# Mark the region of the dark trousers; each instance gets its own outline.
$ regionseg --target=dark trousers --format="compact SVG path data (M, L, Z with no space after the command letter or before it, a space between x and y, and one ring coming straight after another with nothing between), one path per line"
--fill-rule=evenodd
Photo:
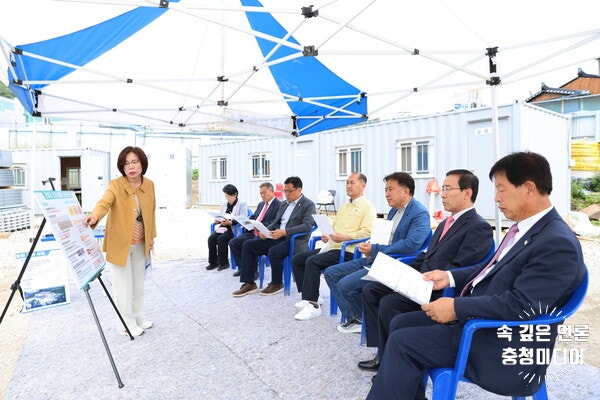
M424 370L432 368L445 367L453 367L455 362L458 349L456 335L461 335L463 324L438 324L425 315L424 311L416 311L397 315L390 324L390 336L373 385L366 400L382 400L393 399L404 400L425 399L425 388L422 382L422 375Z
M255 238L254 231L249 231L245 230L243 233L234 238L229 241L229 246L231 253L233 259L236 265L240 268L241 264L243 245L245 241L251 239Z
M293 271L298 291L302 293L302 299L308 301L317 302L319 296L320 278L321 272L328 267L340 263L340 250L330 250L323 253L319 253L319 249L302 252L293 256L292 263ZM345 251L344 260L348 261L353 258L353 254Z
M396 315L403 313L420 310L420 305L395 292L386 286L377 282L371 282L364 286L362 294L367 347L379 347L379 356L382 357L389 336L390 328L390 323Z
M233 237L233 232L229 228L226 232L222 233L213 232L208 238L208 246L209 254L208 259L209 265L225 265L229 264L228 255L228 243Z
M271 267L271 284L282 284L283 279L283 260L288 256L289 250L289 240L286 238L281 238L276 240L272 239L262 239L259 237L247 240L243 243L242 250L240 278L240 282L245 283L250 283L254 282L254 273L257 267L257 260L260 255L268 255L269 260Z

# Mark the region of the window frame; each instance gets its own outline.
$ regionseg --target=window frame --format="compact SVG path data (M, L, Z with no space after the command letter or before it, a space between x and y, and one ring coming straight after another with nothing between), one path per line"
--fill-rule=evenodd
M397 171L405 172L416 178L431 178L435 176L434 137L420 137L417 138L397 140L396 145Z
M336 147L336 179L341 180L346 180L352 173L362 172L363 168L364 145L349 145L343 146Z
M254 153L249 153L249 180L271 180L271 170L272 152L256 152Z
M213 156L209 158L209 181L213 182L222 181L228 181L228 156Z

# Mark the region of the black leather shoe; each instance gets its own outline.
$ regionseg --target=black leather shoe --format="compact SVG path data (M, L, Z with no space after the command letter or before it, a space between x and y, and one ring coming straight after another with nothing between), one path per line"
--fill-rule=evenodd
M229 264L222 264L218 266L217 270L220 271L231 268Z
M375 356L374 358L370 360L362 361L358 362L358 366L360 369L372 371L377 371L379 366L379 356Z
M234 278L235 277L239 277L241 274L241 272L239 268L233 273Z
M373 375L371 379L372 383L374 383L376 378L376 374L374 375Z
M206 270L212 270L217 268L219 266L215 264L209 264L206 268Z

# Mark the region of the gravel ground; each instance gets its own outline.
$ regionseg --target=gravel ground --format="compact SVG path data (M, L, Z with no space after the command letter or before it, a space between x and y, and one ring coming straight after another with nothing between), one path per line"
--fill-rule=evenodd
M12 399L223 399L363 399L368 392L372 373L356 369L356 361L372 357L373 350L359 346L359 335L344 335L335 330L339 318L326 315L302 323L293 319L296 310L292 305L300 298L293 288L291 296L252 296L233 298L230 293L239 287L239 281L231 276L231 271L206 271L206 235L210 221L200 209L157 211L159 229L152 277L146 282L146 313L156 326L132 341L115 333L114 313L98 282L92 282L89 293L105 335L116 367L113 371L85 294L72 285L72 301L71 305L20 315L21 299L15 296L0 330L0 398ZM589 341L570 345L582 349L585 365L551 365L547 379L550 398L571 399L600 399L600 383L597 379L600 369L599 325L600 256L598 240L584 240L582 244L591 279L588 295L582 307L567 323L590 325ZM14 252L29 250L29 232L16 232L0 241L0 304L3 308L20 268L15 262ZM461 385L458 396L462 399L496 399L472 385ZM321 286L325 304L324 310L329 309L327 285L322 281ZM110 270L103 273L103 282L110 284ZM121 389L117 386L120 379L124 385Z

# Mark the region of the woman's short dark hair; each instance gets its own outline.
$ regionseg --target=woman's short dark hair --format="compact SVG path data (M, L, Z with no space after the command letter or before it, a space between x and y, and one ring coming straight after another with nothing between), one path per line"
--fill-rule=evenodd
M122 176L127 176L124 169L126 160L126 156L130 153L134 153L138 158L142 166L142 171L141 176L145 175L148 167L148 159L144 151L140 147L126 146L120 153L117 159L117 167Z
M552 178L551 169L549 163L545 157L539 154L531 152L516 152L503 157L492 166L489 175L490 181L499 173L503 173L511 184L517 187L523 185L526 181L530 181L534 182L540 194L550 195L552 191Z
M461 191L468 189L472 189L471 202L475 203L478 193L478 183L479 185L478 177L468 170L464 169L456 169L447 172L445 176L455 175L459 175L459 179L458 183Z
M396 181L399 185L407 187L411 196L414 196L415 184L414 180L408 173L402 172L395 172L384 177L384 183L391 179Z
M235 186L231 184L226 184L222 189L223 192L228 195L233 196L233 195L237 196L238 194L238 190Z

